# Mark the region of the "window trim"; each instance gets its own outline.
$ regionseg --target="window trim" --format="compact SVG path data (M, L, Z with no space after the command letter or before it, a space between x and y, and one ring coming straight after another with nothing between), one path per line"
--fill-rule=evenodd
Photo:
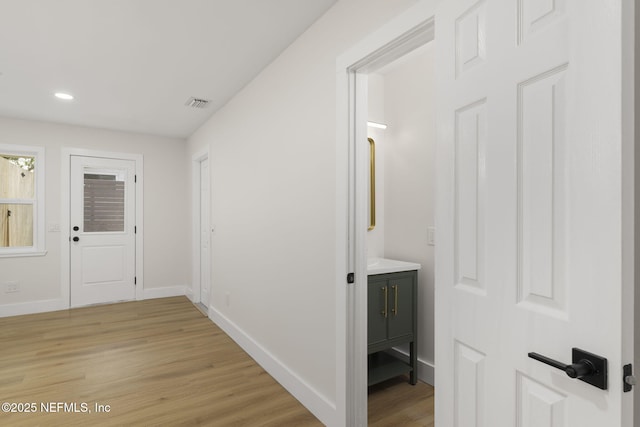
M20 156L29 156L35 158L35 166L34 171L35 175L34 186L35 184L33 203L33 246L25 247L0 247L0 258L38 256L46 255L45 223L45 147L0 143L0 154L4 154ZM0 199L10 201L17 199Z

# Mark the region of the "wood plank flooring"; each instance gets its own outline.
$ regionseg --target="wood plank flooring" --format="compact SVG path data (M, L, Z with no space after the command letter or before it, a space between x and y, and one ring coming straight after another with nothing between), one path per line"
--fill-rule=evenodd
M368 420L369 426L382 427L434 427L434 388L427 384L420 382L413 386L408 383L408 376L402 376L369 387L368 394Z
M222 426L321 426L320 422L287 392L222 331L202 314L184 296L93 307L0 319L0 402L12 402L15 409L36 409L30 413L0 413L0 426L60 426L93 425L178 426L199 425ZM432 388L423 384L413 387L400 380L370 390L370 426L432 426ZM384 408L393 408L394 418Z

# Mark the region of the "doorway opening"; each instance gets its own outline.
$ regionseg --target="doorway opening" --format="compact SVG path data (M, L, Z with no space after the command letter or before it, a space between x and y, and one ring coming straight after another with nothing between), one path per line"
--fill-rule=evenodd
M211 250L210 239L211 235L210 212L211 199L210 184L210 165L208 152L203 152L195 155L192 160L193 164L192 184L193 188L193 253L193 273L194 283L191 296L192 301L203 314L208 315L208 309L210 304L211 286Z
M399 420L403 412L419 412L426 426L433 415L434 353L434 270L435 248L434 235L435 169L435 89L434 42L430 42L367 74L368 124L368 140L370 145L369 226L366 234L368 287L368 383L369 425L375 425L380 419ZM401 395L406 397L392 408L376 407L382 395ZM416 290L402 289L402 280L411 280ZM386 337L381 337L377 330L385 327L389 328ZM379 286L388 281L389 290ZM411 386L416 380L422 383L415 387ZM386 309L384 292L388 292ZM398 374L405 377L405 382L398 378ZM397 370L391 368L391 363L396 364ZM387 343L374 343L386 339Z
M366 123L374 118L369 116L369 77L394 61L433 41L435 25L433 5L422 2L361 42L338 59L338 72L346 72L343 78L338 80L338 88L345 93L347 102L338 104L339 125L338 152L344 150L345 139L348 139L348 150L344 157L346 167L343 171L347 178L346 204L338 204L338 209L344 208L349 214L344 229L338 229L338 233L344 233L347 237L346 251L338 253L338 272L353 273L353 284L338 288L339 301L344 296L345 306L345 352L346 358L344 367L345 389L345 401L344 414L347 425L367 425L368 375L368 274L369 240L367 235L370 224L370 146L367 139L372 135ZM418 369L418 377L426 380L425 373ZM378 198L377 210L382 206ZM427 231L430 224L424 224Z

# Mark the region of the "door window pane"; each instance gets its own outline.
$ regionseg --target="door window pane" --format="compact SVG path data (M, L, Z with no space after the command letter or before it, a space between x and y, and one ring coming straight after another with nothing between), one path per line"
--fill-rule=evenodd
M0 203L0 247L28 247L33 246L33 205L29 204L14 204Z
M110 174L84 173L84 232L123 232L125 228L124 219L125 215L124 210L125 186L125 182L118 179L118 175Z

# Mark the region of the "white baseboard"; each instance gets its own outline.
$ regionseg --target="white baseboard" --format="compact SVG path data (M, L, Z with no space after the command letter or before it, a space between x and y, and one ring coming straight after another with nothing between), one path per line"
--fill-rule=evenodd
M418 379L421 381L433 386L435 382L435 366L431 363L418 358ZM409 362L409 354L397 348L394 348L390 350L395 356L407 363Z
M170 287L148 288L144 288L144 299L150 299L171 297L178 296L185 296L187 287L185 286L172 286Z
M52 300L30 301L21 303L7 304L0 305L0 318L5 317L56 311L70 309L69 302L61 299L50 299ZM171 287L165 287L144 289L144 299L150 299L180 296L184 296L188 287L184 286L173 286Z
M48 312L57 311L69 309L69 302L61 299L52 299L50 300L33 301L20 303L0 305L0 317L5 317Z
M195 303L195 295L192 288L189 286L185 286L185 291L184 295L193 303Z
M314 389L262 346L216 309L210 305L209 310L209 317L215 323L277 381L325 425L333 425L336 418L336 405Z

